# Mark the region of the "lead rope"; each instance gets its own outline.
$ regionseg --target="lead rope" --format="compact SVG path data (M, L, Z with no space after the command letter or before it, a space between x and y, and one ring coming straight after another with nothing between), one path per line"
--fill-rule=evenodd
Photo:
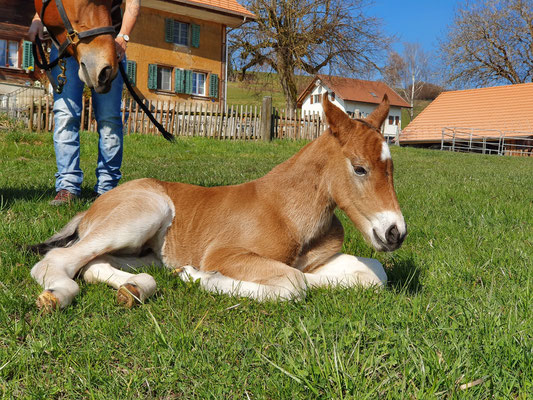
M156 127L165 139L172 142L176 138L162 126L156 119L151 112L142 101L134 90L130 82L127 74L123 66L119 61L119 68L121 75L128 90L131 95L136 102L141 108Z

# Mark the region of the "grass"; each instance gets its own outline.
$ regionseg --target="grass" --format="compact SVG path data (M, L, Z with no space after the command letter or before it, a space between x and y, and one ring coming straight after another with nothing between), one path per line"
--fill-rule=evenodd
M339 213L346 230L345 252L379 259L386 266L390 281L386 290L314 290L302 301L281 303L256 301L207 293L194 284L182 282L165 271L147 267L158 283L158 293L143 306L128 311L115 305L115 292L104 285L81 284L81 292L72 306L51 315L41 315L33 303L41 290L28 273L38 258L23 250L23 246L46 239L79 211L88 208L90 200L83 200L68 208L54 208L47 204L52 195L55 164L50 135L20 132L0 133L0 394L2 398L119 399L155 398L160 399L295 399L434 398L461 399L506 398L528 399L533 391L533 340L532 307L533 211L531 159L459 154L407 148L392 148L397 191L410 233L402 248L393 254L375 254L348 220ZM180 139L174 146L157 137L134 136L125 139L124 181L146 176L206 185L233 184L256 178L297 151L304 142L243 143L198 139ZM97 135L83 133L82 166L86 170L85 196L93 190Z

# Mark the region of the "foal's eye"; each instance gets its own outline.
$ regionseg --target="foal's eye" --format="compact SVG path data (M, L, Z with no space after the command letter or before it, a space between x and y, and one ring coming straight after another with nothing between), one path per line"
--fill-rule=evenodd
M354 170L355 174L359 176L363 176L367 174L367 170L364 167L360 166L354 166Z

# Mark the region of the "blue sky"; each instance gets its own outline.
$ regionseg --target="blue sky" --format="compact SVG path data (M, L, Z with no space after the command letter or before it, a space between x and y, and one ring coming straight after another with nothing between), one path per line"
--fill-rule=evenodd
M374 0L374 4L368 8L369 14L380 18L384 23L383 29L385 33L397 36L398 42L393 46L396 51L401 52L402 47L401 42L417 42L421 44L426 51L432 51L438 49L438 38L442 36L446 30L447 25L451 23L453 19L455 7L459 0Z

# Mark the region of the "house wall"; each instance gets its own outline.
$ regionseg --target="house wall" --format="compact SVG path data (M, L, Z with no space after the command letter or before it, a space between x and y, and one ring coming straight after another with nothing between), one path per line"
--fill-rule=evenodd
M367 117L377 106L377 104L364 103L360 102L345 101L336 96L332 103L351 115L358 109L361 118ZM327 92L332 92L325 85L320 85L315 87L311 93L305 99L302 104L302 112L306 113L310 112L311 113L316 112L321 114L323 110L321 103L315 103L311 104L311 96L316 95L320 95ZM389 118L387 118L384 125L383 132L386 136L395 136L401 124L401 107L390 106L389 116L394 118L393 124L389 124ZM398 117L398 125L396 125L396 117Z
M0 66L0 93L8 93L22 86L30 86L44 75L40 71L28 70L23 69L23 43L31 22L32 18L35 13L35 8L33 2L24 2L12 0L0 0L0 39L8 41L16 41L18 44L18 66L12 67Z
M226 26L219 23L178 15L163 11L142 7L140 15L131 36L127 51L128 60L136 61L136 87L146 99L168 101L192 100L198 102L219 101L223 92L224 78L223 51L225 51L223 44L225 38ZM206 93L209 94L209 74L213 73L219 75L219 97L215 99L205 96L193 96L186 94L148 89L148 72L149 64L155 64L207 73L208 77L206 84ZM165 18L169 18L186 23L200 25L200 44L198 48L173 44L165 41ZM174 86L174 75L172 74L172 89Z

